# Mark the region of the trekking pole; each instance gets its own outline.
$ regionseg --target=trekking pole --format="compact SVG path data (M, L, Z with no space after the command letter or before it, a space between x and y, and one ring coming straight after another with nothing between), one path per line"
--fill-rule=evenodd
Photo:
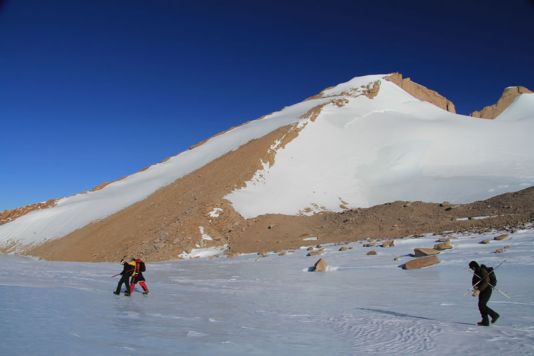
M119 274L116 274L110 277L113 278L121 274L122 273L117 273Z
M501 294L507 298L509 299L513 299L503 291L490 283L488 283L491 287L495 289ZM480 280L476 283L473 286L473 288L477 286L482 280L482 277L473 272L473 274L479 278ZM495 267L493 269L491 272L492 273L502 265L507 260L504 260ZM464 295L467 296L467 293ZM470 292L469 290L468 294Z

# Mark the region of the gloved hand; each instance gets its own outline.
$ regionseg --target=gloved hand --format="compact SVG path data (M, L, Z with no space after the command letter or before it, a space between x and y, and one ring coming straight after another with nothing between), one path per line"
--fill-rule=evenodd
M473 289L472 294L473 297L478 297L480 293L481 292L477 289Z

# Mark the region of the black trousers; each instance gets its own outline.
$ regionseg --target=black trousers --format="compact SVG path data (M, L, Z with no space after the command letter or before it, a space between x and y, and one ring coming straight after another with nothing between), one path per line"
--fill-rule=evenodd
M117 294L120 293L122 285L123 284L124 284L128 293L130 292L130 282L129 284L130 275L122 275L121 278L118 283L116 291Z
M489 322L488 315L494 318L498 315L495 311L488 307L487 304L489 301L492 294L492 288L488 286L485 290L480 293L479 298L478 305L480 313L482 317L482 321L485 322Z

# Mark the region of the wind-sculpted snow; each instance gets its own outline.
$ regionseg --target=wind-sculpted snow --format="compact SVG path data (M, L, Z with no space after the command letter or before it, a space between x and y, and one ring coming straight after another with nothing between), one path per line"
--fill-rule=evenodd
M139 290L130 298L111 294L118 280L110 277L121 269L119 264L50 262L7 255L0 255L0 312L2 316L0 353L7 355L49 355L53 354L102 355L130 354L149 355L193 354L198 355L415 355L420 354L447 355L525 355L534 353L534 309L532 275L534 271L534 229L515 232L503 241L492 240L500 231L483 235L450 235L454 248L440 254L441 264L419 270L405 271L397 267L411 257L407 256L416 247L431 247L439 236L396 240L395 248L377 248L378 256L367 256L362 243L351 243L352 251L338 252L339 246L329 245L322 256L332 268L326 273L304 273L318 258L306 257L304 248L282 256L271 254L266 257L247 255L234 258L194 259L188 261L148 264L145 276L152 294L144 297ZM467 295L472 277L466 263L473 259L491 266L504 262L497 270L498 286L510 299L495 291L489 305L501 314L499 321L490 327L478 327L475 323L480 320L475 298ZM502 255L493 253L494 249L510 245ZM478 244L482 239L491 239L490 245Z

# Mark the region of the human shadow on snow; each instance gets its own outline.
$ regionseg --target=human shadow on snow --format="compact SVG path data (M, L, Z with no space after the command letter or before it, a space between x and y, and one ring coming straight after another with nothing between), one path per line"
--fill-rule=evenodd
M443 322L443 321L436 319L425 317L414 315L407 314L393 311L373 308L354 308L363 311L367 311L379 313L393 316L405 318L421 319L423 320L438 321ZM450 323L453 323L462 325L466 325L471 326L474 324L462 322L454 322L454 321Z

